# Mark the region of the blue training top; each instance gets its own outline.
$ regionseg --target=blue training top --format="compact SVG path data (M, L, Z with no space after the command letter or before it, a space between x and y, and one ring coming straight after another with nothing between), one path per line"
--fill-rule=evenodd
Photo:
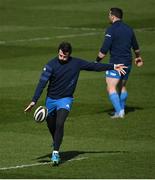
M73 97L73 94L75 90L80 71L82 70L93 71L102 71L111 70L115 69L113 64L106 64L90 62L83 60L78 58L70 57L66 63L61 62L58 58L59 57L55 57L55 58L49 61L45 66L42 73L34 95L32 99L32 101L37 102L41 94L47 83L48 81L47 96L54 99L58 99L66 97Z
M122 63L126 65L131 65L132 63L132 55L131 48L135 50L138 50L139 48L135 35L132 28L131 28L120 20L115 22L106 30L104 41L100 50L103 54L106 54L109 50L110 54L110 63L116 63L114 64Z

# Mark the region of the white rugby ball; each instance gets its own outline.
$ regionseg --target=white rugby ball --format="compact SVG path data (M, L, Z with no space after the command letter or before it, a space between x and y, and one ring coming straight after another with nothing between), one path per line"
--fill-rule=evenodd
M47 108L43 106L40 106L35 110L34 115L34 120L39 123L43 122L46 118L48 114L48 109Z

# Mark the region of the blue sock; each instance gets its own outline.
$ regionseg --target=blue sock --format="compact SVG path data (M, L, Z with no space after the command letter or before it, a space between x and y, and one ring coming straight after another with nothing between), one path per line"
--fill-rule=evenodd
M124 109L125 109L126 102L128 95L127 91L123 92L120 94L120 100L121 108Z
M119 114L119 112L120 112L122 108L121 107L119 95L116 93L111 93L113 94L109 94L109 97L114 107L115 111L115 112Z

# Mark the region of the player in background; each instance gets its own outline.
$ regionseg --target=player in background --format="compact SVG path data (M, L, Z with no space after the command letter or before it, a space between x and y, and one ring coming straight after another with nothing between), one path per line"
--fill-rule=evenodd
M135 64L139 67L143 66L143 61L140 55L140 50L133 29L127 25L122 21L123 15L123 11L119 8L111 8L109 12L109 18L111 25L106 31L105 34L104 40L97 57L95 62L100 62L106 55L109 51L110 55L110 63L119 64L123 64L129 68L125 69L126 73L125 75L121 74L121 75L115 70L107 70L106 73L106 77L107 89L109 96L109 98L113 106L115 111L113 115L110 117L115 118L123 118L125 114L125 107L128 94L126 87L126 85L130 71L131 71L132 61L132 50L131 52L132 48L135 54Z
M77 83L80 71L83 70L92 71L96 71L115 70L121 74L125 74L124 68L127 68L121 64L116 65L114 64L105 64L90 62L77 58L71 56L72 51L72 47L70 43L66 42L62 42L58 48L58 56L49 61L44 67L38 84L31 102L24 111L26 112L30 110L34 107L41 95L45 87L48 83L46 103L45 103L49 113L47 119L46 118L48 128L50 132L52 137L53 147L53 152L51 157L51 161L55 164L59 164L60 160L59 150L63 138L64 132L64 125L65 121L68 116L69 112L70 112L73 101L73 94L75 90Z

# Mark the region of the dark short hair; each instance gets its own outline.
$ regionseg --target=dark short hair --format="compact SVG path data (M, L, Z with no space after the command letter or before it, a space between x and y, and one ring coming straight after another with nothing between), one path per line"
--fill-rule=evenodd
M67 53L71 54L72 52L72 47L70 43L68 42L63 42L59 44L58 51L61 50L64 54Z
M111 8L110 11L111 11L111 15L113 15L117 17L118 18L122 19L123 17L123 13L122 9L118 8L114 7L116 8Z

